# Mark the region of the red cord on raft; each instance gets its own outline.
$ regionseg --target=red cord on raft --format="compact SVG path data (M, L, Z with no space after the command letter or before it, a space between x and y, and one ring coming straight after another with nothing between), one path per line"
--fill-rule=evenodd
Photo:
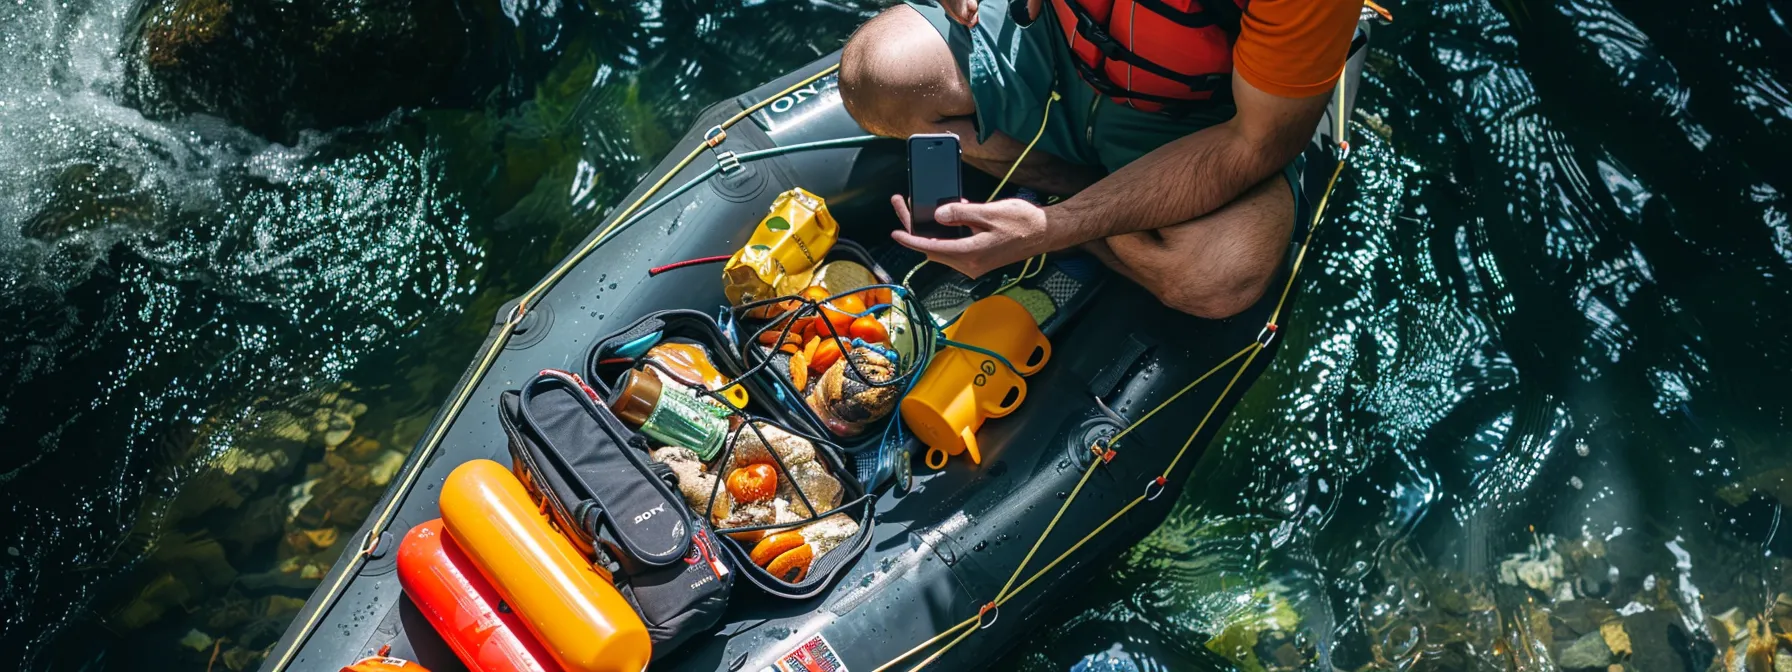
M661 273L668 271L686 267L707 264L724 262L730 259L732 255L717 255L719 256L706 257L691 259L667 264L652 268L648 272L650 277L656 276Z

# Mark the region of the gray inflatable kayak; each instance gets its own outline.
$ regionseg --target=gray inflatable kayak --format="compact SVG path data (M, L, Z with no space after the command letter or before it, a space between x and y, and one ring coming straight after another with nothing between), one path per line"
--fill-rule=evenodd
M815 596L794 601L762 593L739 581L721 625L658 657L654 670L905 669L924 663L957 670L990 661L1045 619L1053 603L1161 523L1229 409L1268 364L1276 345L1273 322L1284 317L1309 226L1298 226L1282 277L1256 306L1230 320L1202 320L1170 311L1132 283L1109 278L1094 260L1072 256L1056 260L1026 286L1051 297L1052 360L1028 381L1028 398L1012 415L989 421L979 433L982 464L955 458L941 471L924 468L914 445L893 464L859 464L861 474L883 470L869 546ZM888 243L887 231L897 225L886 198L905 189L904 143L893 140L839 142L865 135L843 109L835 84L836 53L705 112L678 146L699 151L668 157L625 202L643 205L605 223L528 296L523 318L507 305L468 372L374 512L264 663L263 670L333 671L384 649L436 672L465 669L401 590L395 569L396 543L412 526L438 516L438 488L452 468L472 459L509 460L496 406L499 396L546 368L579 371L592 341L658 309L689 308L712 314L724 303L716 266L649 275L649 268L680 260L730 253L743 243L776 194L797 185L826 199L847 240L862 241L885 267L905 269L919 257ZM1311 222L1341 163L1341 137L1363 59L1363 32L1336 98L1306 154L1303 222ZM940 281L923 300L930 307L949 311L994 286ZM705 148L706 133L734 117L723 143ZM874 461L877 447L853 458Z

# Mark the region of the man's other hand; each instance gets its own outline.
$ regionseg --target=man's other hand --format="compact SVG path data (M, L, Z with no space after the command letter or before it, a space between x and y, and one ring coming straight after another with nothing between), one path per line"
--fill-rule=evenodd
M978 25L978 12L979 0L939 0L942 8L954 21L968 28Z
M1006 199L989 203L964 202L942 205L935 212L935 220L943 225L968 227L971 234L963 238L941 239L919 237L908 232L910 213L904 198L897 194L890 200L905 229L894 230L891 235L898 243L926 254L929 260L946 265L972 278L976 278L997 269L1058 248L1050 239L1046 211L1038 206L1021 199Z

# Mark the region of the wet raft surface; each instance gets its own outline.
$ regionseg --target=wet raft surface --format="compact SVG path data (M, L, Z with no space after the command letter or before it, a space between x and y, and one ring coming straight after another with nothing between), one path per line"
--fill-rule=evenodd
M1121 417L1134 419L1250 342L1267 318L1275 292L1246 314L1218 323L1174 314L1131 283L1110 282L1054 335L1054 359L1029 381L1029 396L1020 410L981 429L984 460L979 467L957 458L941 473L917 473L910 491L881 493L871 546L828 592L807 601L783 601L739 584L723 626L656 664L655 669L759 669L820 633L853 669L869 669L970 616L996 595L1092 459L1089 443L1119 426L1096 405L1096 393ZM849 239L881 242L895 223L885 196L903 187L902 144L891 140L859 148L820 150L753 163L742 173L692 190L623 232L577 266L537 305L534 319L513 337L434 452L424 459L416 485L404 499L373 557L351 578L338 604L326 611L290 669L330 671L387 643L436 671L460 667L399 588L391 546L409 527L437 516L437 487L453 467L477 457L509 462L494 401L544 368L580 369L588 345L648 312L677 307L712 312L724 302L714 267L680 270L649 279L647 269L669 262L730 252L742 243L776 193L798 184L826 198ZM1144 491L1213 404L1228 374L1203 385L1126 438L1113 462L1100 466L1036 556L1023 580ZM1008 603L989 628L955 648L944 662L987 660L1028 629L1068 578L1123 549L1157 526L1230 403L1222 406L1172 476L1168 493L1137 507ZM725 149L740 151L862 133L841 108L830 77L732 128ZM693 146L707 127L741 109L741 101L712 107L679 146ZM742 97L745 102L778 91L826 64L818 63ZM676 186L710 165L705 156L671 181ZM1114 353L1133 342L1145 346L1143 356L1123 358ZM1261 355L1240 381L1247 384L1270 359ZM321 590L298 617L301 624L321 606ZM348 566L339 561L322 583L330 586ZM647 179L648 184L671 166L670 160ZM270 660L291 643L292 630Z

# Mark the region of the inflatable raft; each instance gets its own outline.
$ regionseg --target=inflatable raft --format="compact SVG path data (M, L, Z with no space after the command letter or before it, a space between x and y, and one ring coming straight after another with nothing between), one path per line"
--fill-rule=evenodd
M652 669L730 670L813 669L869 671L926 665L960 670L993 659L1047 615L1049 607L1161 522L1226 413L1274 354L1276 321L1285 318L1305 245L1348 149L1342 138L1362 60L1366 25L1335 98L1306 155L1303 216L1281 277L1256 306L1231 319L1210 322L1169 311L1137 286L1110 276L1092 260L1069 254L1033 271L1023 288L1051 299L1042 323L1054 350L1049 364L1027 380L1031 391L1013 414L988 421L977 434L982 461L953 458L940 470L926 467L913 440L895 452L858 448L849 456L873 488L869 543L805 599L775 598L738 581L720 625L656 656ZM382 651L438 672L465 668L402 590L397 570L399 541L415 526L437 518L443 481L458 465L483 458L509 464L498 398L546 369L582 370L593 341L655 311L685 307L713 315L724 303L716 265L648 273L671 262L731 253L745 241L778 193L798 186L825 199L845 241L857 241L885 269L907 270L921 259L889 242L887 232L897 225L886 198L905 189L904 142L869 138L844 111L836 86L837 53L707 110L677 146L685 148L659 165L612 216L530 293L502 309L485 344L392 486L267 659L262 669L330 672ZM937 268L930 289L915 288L929 307L949 311L1015 277L1014 268L976 283Z

